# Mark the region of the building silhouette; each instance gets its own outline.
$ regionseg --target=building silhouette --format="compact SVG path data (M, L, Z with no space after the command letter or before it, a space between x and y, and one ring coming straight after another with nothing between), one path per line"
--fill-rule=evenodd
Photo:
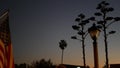
M110 68L120 68L120 64L110 64Z
M62 64L67 68L84 68L84 66L76 65L66 64ZM88 65L86 68L90 68Z

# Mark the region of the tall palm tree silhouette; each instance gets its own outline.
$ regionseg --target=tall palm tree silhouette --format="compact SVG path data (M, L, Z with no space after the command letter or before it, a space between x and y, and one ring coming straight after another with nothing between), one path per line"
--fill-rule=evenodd
M63 54L64 50L67 46L67 44L65 40L60 40L59 45L59 46L62 51L61 60L61 64L63 64Z

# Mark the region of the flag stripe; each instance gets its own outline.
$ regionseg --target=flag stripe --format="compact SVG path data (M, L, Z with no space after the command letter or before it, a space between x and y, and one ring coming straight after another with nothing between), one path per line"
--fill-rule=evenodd
M11 55L10 46L12 45L8 45L7 48L7 53L8 57L7 55L8 66L10 67L10 61L11 57L10 59Z
M8 47L9 56L9 60L8 58L9 62L9 67L12 68L12 63L13 65L12 61L13 63L13 56L12 52L13 54L12 50L12 46L10 44Z
M4 68L4 66L0 61L0 68Z
M4 63L3 56L2 58L0 55L0 67L2 65L3 67Z
M5 66L5 62L4 64L5 58L5 49L4 45L0 39L0 66L1 68Z
M4 60L4 55L0 50L0 60L3 64Z
M0 43L0 51L3 55L5 53L4 49Z

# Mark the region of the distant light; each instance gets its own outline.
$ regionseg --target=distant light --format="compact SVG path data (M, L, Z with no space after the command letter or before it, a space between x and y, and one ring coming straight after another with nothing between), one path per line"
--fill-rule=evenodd
M78 67L76 68L80 68L82 67Z

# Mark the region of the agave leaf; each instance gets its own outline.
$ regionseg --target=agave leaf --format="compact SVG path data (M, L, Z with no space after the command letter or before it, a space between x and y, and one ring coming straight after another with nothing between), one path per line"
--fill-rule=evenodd
M96 12L95 15L96 16L100 16L103 15L99 12Z
M79 30L80 27L76 25L74 25L71 27L75 30Z

